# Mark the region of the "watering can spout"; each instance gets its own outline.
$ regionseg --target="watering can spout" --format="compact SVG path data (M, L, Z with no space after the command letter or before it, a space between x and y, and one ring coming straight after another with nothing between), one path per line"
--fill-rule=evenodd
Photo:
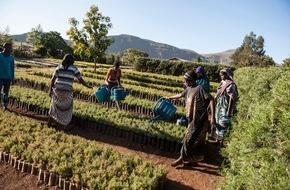
M161 118L158 114L158 116L156 116L152 118L149 119L148 122L157 121L158 120L162 120L162 116Z
M125 96L125 97L130 94L131 89L129 89L124 92Z

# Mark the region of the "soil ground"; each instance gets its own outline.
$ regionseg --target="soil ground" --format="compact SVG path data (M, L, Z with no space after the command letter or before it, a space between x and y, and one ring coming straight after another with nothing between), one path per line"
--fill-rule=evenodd
M222 158L220 154L220 146L207 143L205 154L205 158L203 162L199 162L196 166L187 166L173 167L169 164L179 157L179 153L174 153L164 152L159 149L149 146L129 142L124 139L114 137L106 136L102 134L94 132L86 128L82 128L78 126L74 126L71 130L65 132L71 135L76 135L89 140L94 140L97 146L108 146L121 153L121 154L138 156L145 160L150 161L156 164L166 164L168 172L164 186L164 190L217 190L217 185L222 182L223 178L218 172L222 162ZM38 190L45 189L49 190L56 189L60 189L57 187L49 187L41 181L39 181L37 176L26 174L16 170L10 165L0 162L0 190ZM14 107L7 110L33 119L41 123L45 124L47 120L47 117L34 114L35 113L23 112ZM56 130L63 130L62 128L55 126Z

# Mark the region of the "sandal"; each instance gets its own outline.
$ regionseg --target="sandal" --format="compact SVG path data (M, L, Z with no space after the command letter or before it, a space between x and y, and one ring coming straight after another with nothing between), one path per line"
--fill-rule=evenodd
M181 158L180 158L175 161L171 163L171 166L175 167L179 165L183 164L183 162Z

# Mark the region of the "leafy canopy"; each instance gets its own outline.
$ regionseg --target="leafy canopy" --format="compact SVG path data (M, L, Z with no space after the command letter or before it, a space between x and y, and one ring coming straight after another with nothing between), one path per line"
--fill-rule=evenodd
M271 57L265 55L264 44L264 38L261 36L256 37L256 36L257 35L252 32L248 35L246 35L242 44L231 57L233 61L235 66L239 67L256 66L260 67L264 67L272 65L275 65L275 63Z
M125 50L122 58L123 60L123 64L126 65L133 65L136 60L136 58L141 57L145 58L149 56L150 55L146 52L138 49L130 48L126 50Z
M68 37L73 41L73 46L74 54L78 56L82 59L91 60L99 57L100 58L104 56L107 49L113 42L113 39L107 36L108 30L112 28L112 24L110 22L110 18L102 15L99 11L98 7L93 5L90 8L89 12L86 13L86 17L83 21L84 27L80 31L77 27L79 23L75 18L69 18L69 22L71 26L67 33Z

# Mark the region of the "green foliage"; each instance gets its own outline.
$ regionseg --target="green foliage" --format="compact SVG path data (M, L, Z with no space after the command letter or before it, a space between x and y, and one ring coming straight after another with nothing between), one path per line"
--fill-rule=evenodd
M128 65L132 66L136 62L136 58L141 57L146 58L150 55L147 52L136 49L130 48L126 50L125 51L122 57L123 63L124 65Z
M284 60L283 61L282 67L288 67L289 69L290 65L290 58L288 58Z
M4 42L8 42L12 44L13 39L10 35L9 33L9 29L8 27L4 30L6 31L0 31L0 47L1 45L0 49L2 52L2 48L1 48Z
M197 55L194 60L194 62L200 63L202 60L201 61L201 56L199 55Z
M223 171L226 179L222 189L253 189L257 190L272 189L290 189L289 183L290 179L289 170L290 172L290 131L289 127L290 115L290 70L272 67L263 69L253 68L247 68L237 69L235 73L235 81L239 89L239 93L240 99L238 105L238 114L233 128L228 146L223 150L223 154L228 160Z
M252 32L248 35L246 35L242 44L231 57L235 66L240 67L255 66L264 67L268 66L273 65L275 64L272 58L268 56L265 56L264 43L264 38L261 36L256 37L256 36L257 35Z
M121 54L117 53L118 54L106 54L106 64L111 64L112 65L115 61L120 60L121 60ZM124 63L125 62L121 63L124 64Z
M76 26L80 23L74 18L69 18L69 22L71 26L67 33L70 39L73 40L73 46L74 54L85 60L90 60L104 57L106 49L113 43L113 39L107 36L109 29L113 26L110 22L110 18L102 15L99 11L98 7L93 5L90 8L89 12L86 13L86 17L83 21L84 26L80 31Z
M42 169L56 173L61 176L70 178L70 180L79 184L86 186L90 189L156 189L158 185L158 181L163 179L166 175L167 171L163 165L155 165L150 162L145 161L137 157L123 155L107 147L100 147L93 141L64 133L40 124L28 118L22 117L9 112L0 112L0 118L6 118L0 122L0 150L9 153L22 159L30 161Z
M42 34L43 34L43 30L40 24L37 27L33 28L32 28L30 32L28 32L26 40L27 43L31 43L33 44L33 48L36 43L36 46L39 42L39 39Z
M182 75L189 70L194 70L199 66L203 66L211 82L218 82L220 81L219 72L221 69L225 67L225 65L219 64L201 63L188 61L188 62L172 60L168 60L154 59L138 57L135 61L134 65L133 66L134 70L144 72L168 75L178 76ZM234 72L235 68L233 67L228 67L231 68Z
M50 31L52 32L42 33L38 39L36 45L35 43L36 48L35 52L43 57L62 58L66 53L70 53L71 52L71 48L69 47L65 41L61 36L60 33L54 31Z

